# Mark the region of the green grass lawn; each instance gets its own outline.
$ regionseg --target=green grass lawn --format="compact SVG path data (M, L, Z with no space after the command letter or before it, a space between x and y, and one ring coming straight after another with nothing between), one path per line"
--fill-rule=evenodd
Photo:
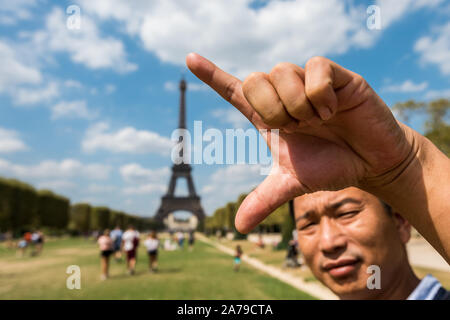
M160 250L159 263L159 272L155 274L149 273L147 267L148 259L144 248L140 246L136 273L133 277L126 275L124 262L111 261L110 279L100 282L100 265L98 248L93 242L82 239L65 239L47 242L43 254L38 257L16 257L16 253L0 247L0 299L313 299L308 295L243 263L240 272L233 272L233 258L204 243L197 241L193 251L181 250L170 252ZM66 288L66 268L70 265L78 265L81 269L81 290L70 290Z

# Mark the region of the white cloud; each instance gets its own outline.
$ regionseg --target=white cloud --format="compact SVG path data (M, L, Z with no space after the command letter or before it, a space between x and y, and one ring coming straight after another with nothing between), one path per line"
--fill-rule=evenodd
M133 183L163 182L167 180L170 174L170 169L167 167L152 170L145 168L138 164L134 163L129 164L125 165L120 168L120 173L122 177L126 182Z
M403 83L399 84L395 84L389 85L381 89L385 92L402 93L408 93L419 92L424 90L428 87L428 83L426 81L419 83L414 83L413 81L409 80L405 80Z
M5 129L0 127L0 153L10 153L27 150L28 148L24 142L19 138L19 134L16 131L12 130Z
M51 116L53 120L61 118L74 118L93 119L97 117L98 113L89 109L87 106L86 101L82 100L76 101L63 101L58 103L51 107L52 116Z
M9 176L28 179L58 179L76 177L80 176L89 179L99 180L108 178L111 170L111 166L100 164L84 164L77 160L71 159L66 159L58 162L58 161L51 160L43 161L36 165L22 165L10 162L0 158L0 173Z
M91 184L87 187L86 191L89 193L109 193L114 191L118 188L116 186L110 185L103 185L95 184Z
M211 89L205 84L203 83L187 83L187 90L192 91L206 91ZM170 81L168 81L164 83L164 88L167 92L168 91L174 92L179 90L179 84L176 82Z
M176 83L172 81L168 81L164 83L164 88L166 91L170 91L173 92L178 90L178 87Z
M112 84L107 84L105 87L105 93L107 94L111 94L115 92L116 90L116 86Z
M123 190L124 194L131 195L135 195L154 194L160 194L160 193L165 191L167 187L166 185L160 184L144 184L146 185L142 185L130 187L125 187Z
M155 169L147 169L136 163L131 163L120 167L120 173L124 181L130 184L122 189L122 192L127 195L153 195L158 197L167 190L167 185L170 174L170 169L166 167Z
M213 117L220 119L223 123L230 124L235 128L245 128L249 127L250 123L249 121L243 114L233 107L229 107L231 108L213 110L212 113Z
M372 45L379 36L380 32L371 32L366 27L366 7L351 1L330 0L326 1L307 0L285 1L268 0L258 9L251 8L255 0L221 0L209 1L187 0L132 1L114 0L80 0L84 10L93 13L100 19L114 19L122 23L124 30L131 35L140 37L146 49L152 52L162 61L180 65L184 65L186 53L195 51L211 59L227 71L242 77L253 71L269 71L272 66L281 61L288 61L303 65L311 56L322 55L343 54L351 48L366 48ZM427 6L435 7L442 0L396 0L394 1L379 1L386 27L406 14Z
M380 6L381 12L382 27L386 28L396 21L403 17L405 15L414 11L428 7L433 8L444 2L444 0L386 0L377 0L376 5Z
M11 25L15 24L19 20L26 20L32 18L32 13L31 9L37 5L37 0L13 0L15 1L7 0L0 0L0 24Z
M211 90L210 87L203 83L188 83L187 85L187 89L191 91L206 91Z
M13 99L14 104L19 105L31 105L39 103L51 101L55 97L59 96L59 85L55 82L50 82L45 86L41 88L17 88L10 93Z
M79 81L71 79L67 79L69 80L64 81L64 86L68 88L74 88L79 89L83 87L83 86Z
M0 92L10 91L18 85L29 84L39 84L42 80L42 76L40 72L37 68L27 65L20 61L18 57L20 56L13 47L9 45L4 42L0 41Z
M132 63L127 60L126 53L123 44L120 40L110 37L101 37L99 30L93 21L85 14L82 15L81 25L80 29L69 30L66 25L66 21L67 17L62 10L58 8L54 8L46 19L46 29L35 32L32 36L33 44L44 52L50 51L57 52L67 52L73 62L82 64L91 69L103 69L110 68L118 72L130 72L137 69L137 65Z
M170 176L170 169L166 167L155 169L147 169L136 163L131 163L120 167L120 173L123 179L128 183L132 184L132 186L128 186L123 189L123 193L129 195L142 195L146 194L148 195L153 194L158 196L166 190L169 176Z
M259 165L230 165L219 169L211 175L209 182L202 189L202 193L207 196L202 198L207 212L211 212L217 208L224 205L227 201L235 201L240 194L249 192L261 182L264 180L265 176L260 174L261 166Z
M425 97L427 99L432 99L445 98L450 99L450 89L443 89L441 90L430 90L426 92Z
M82 143L82 149L86 152L93 152L99 150L104 150L116 153L132 153L136 154L153 153L164 155L169 155L173 145L172 141L168 138L161 136L157 133L144 130L138 130L133 127L126 127L114 132L108 132L109 126L106 122L101 122L94 125L88 129Z
M28 51L16 44L10 44L0 41L0 93L8 94L12 98L14 105L31 105L50 101L59 95L59 84L54 81L43 83L43 76L37 65L36 61L34 61L36 57L24 57L29 55ZM24 60L28 60L27 64ZM33 61L33 66L30 62Z
M256 10L250 7L252 0L201 1L193 0L181 1L173 0L126 2L117 0L113 2L109 1L81 1L85 10L96 13L102 19L112 18L124 22L128 33L140 36L146 49L154 53L161 61L184 65L186 53L196 51L210 58L228 71L243 76L254 70L267 71L278 62L287 61L302 64L311 56L346 52L350 47L364 47L372 42L372 34L365 30L365 13L362 7L359 11L347 10L344 1L330 0L325 2L312 0L292 1L268 1L266 5Z
M420 54L420 58L423 63L428 64L433 64L437 66L440 70L442 74L446 75L450 75L450 22L434 31L434 35L430 36L426 36L421 38L415 43L414 50Z
M59 191L60 190L73 190L77 187L76 184L70 181L64 180L52 180L50 181L45 181L38 183L38 188L43 189L47 189Z

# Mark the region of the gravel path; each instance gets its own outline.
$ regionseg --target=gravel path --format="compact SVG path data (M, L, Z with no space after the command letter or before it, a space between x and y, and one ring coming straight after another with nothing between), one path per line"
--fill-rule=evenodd
M253 267L268 274L273 277L315 297L324 300L338 300L337 296L333 294L330 290L323 286L319 284L315 283L309 283L302 280L301 278L293 276L285 272L281 269L273 266L270 266L254 258L248 257L245 253L242 257L242 260ZM234 250L227 247L211 240L203 236L198 234L197 237L198 239L211 245L215 247L219 250L225 253L234 256Z
M426 240L421 238L417 239L413 239L408 243L407 247L410 263L415 266L424 267L443 271L450 272L450 266L439 254Z

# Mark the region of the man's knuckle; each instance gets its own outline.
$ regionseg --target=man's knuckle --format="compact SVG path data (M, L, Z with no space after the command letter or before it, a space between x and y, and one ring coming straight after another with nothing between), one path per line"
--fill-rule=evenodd
M329 64L329 60L321 56L314 56L308 60L305 66L307 68L313 68L324 65Z
M261 114L261 117L263 121L266 125L278 127L276 126L282 126L286 124L287 123L286 114L281 110L273 109L275 110L271 110L271 112L267 112L267 110Z
M284 74L287 72L288 72L293 69L293 65L291 63L285 62L281 62L274 66L271 71L271 75L276 76Z
M307 105L308 102L307 99L305 92L303 92L303 91L292 97L286 101L287 107L288 107L290 111L297 111Z
M231 102L233 99L235 94L238 87L238 81L232 81L228 83L225 89L225 99L229 102Z
M366 88L370 85L368 83L361 75L357 74L354 79L354 80L357 85L358 86L362 88Z
M265 75L261 72L253 72L245 79L245 83L252 83L258 81L260 81L264 76Z
M316 83L312 85L307 86L306 91L306 96L310 99L315 100L319 98L325 93L329 86L329 83L325 82L319 82L321 83Z
M242 87L244 95L248 98L248 95L252 93L258 86L264 78L264 74L260 72L252 72L244 81Z

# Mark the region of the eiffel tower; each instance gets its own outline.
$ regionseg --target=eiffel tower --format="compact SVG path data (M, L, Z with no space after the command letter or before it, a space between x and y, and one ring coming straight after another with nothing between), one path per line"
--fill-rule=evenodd
M191 173L192 169L190 165L182 161L180 164L174 164L172 167L172 173L167 192L161 199L161 204L155 216L156 221L162 222L169 214L179 210L188 211L197 217L199 223L203 221L205 217L205 214L200 202L200 198L196 193ZM180 92L180 102L179 129L186 129L186 119L185 92L187 87L186 82L182 79L179 86ZM189 195L183 197L179 196L175 196L175 191L177 180L181 178L186 178ZM180 156L183 157L181 150ZM180 137L181 142L182 137Z

